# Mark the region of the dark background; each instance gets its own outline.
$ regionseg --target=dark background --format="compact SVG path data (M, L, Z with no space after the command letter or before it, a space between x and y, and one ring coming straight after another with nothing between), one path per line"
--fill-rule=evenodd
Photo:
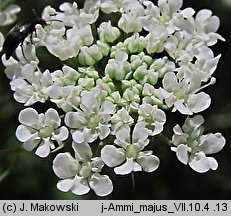
M176 158L174 153L170 151L169 147L157 139L154 149L161 162L161 164L157 171L149 174L143 172L135 173L135 188L133 191L132 181L130 176L116 176L106 168L104 172L109 174L114 184L114 192L105 199L231 199L231 149L230 145L231 141L231 84L231 63L230 59L231 55L230 27L231 1L227 0L204 0L200 1L190 0L184 0L184 6L181 8L191 7L198 11L205 8L210 9L220 18L221 24L220 28L218 32L226 39L225 43L220 41L212 48L215 55L222 54L219 64L214 76L217 78L217 83L205 90L212 97L212 103L209 109L202 113L206 120L205 125L205 132L221 132L226 139L226 145L222 151L214 155L218 162L219 166L217 171L210 171L204 174L198 174L188 167L180 163ZM18 148L22 145L15 137L15 131L18 124L17 116L23 106L14 100L10 88L9 81L4 73L4 67L0 63L0 135L1 139L0 144L0 199L98 199L93 193L80 197L74 195L70 192L66 193L61 192L56 189L56 184L58 180L51 168L54 155L44 159L35 156L33 152L27 152ZM58 5L63 1L42 0L44 1L24 0L14 2L19 5L23 9L18 15L18 20L33 17L32 8L35 8L38 14L41 14L43 8L48 5L58 9ZM182 122L181 116L176 113L167 113L169 120ZM0 26L0 31L5 35L13 25L4 28ZM170 131L166 125L165 132L171 136ZM79 1L81 5L83 1Z

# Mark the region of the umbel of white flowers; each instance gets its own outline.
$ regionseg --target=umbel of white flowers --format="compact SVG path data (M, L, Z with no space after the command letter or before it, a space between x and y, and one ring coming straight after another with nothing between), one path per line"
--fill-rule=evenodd
M35 149L35 154L41 157L46 157L51 153L57 152L53 164L53 170L60 179L56 187L62 191L71 191L77 195L87 194L91 189L99 196L105 196L113 192L113 185L108 175L103 174L105 165L112 168L116 174L123 175L138 171L153 172L159 167L160 161L158 157L158 152L153 153L150 146L156 143L154 137L159 135L164 136L164 126L168 121L166 117L166 112L178 112L185 116L186 120L183 126L176 125L173 129L174 134L171 140L165 137L172 150L180 162L191 167L195 171L201 173L217 169L218 163L214 158L207 155L219 152L225 146L225 138L219 133L203 134L203 116L196 114L207 109L211 103L211 97L202 90L210 85L215 84L216 79L212 77L221 55L214 56L211 46L224 39L217 32L219 25L219 17L212 15L211 10L202 10L197 13L191 8L181 9L183 0L159 0L156 6L152 1L139 0L102 0L98 1L86 0L83 9L78 8L77 4L65 2L61 4L58 11L48 5L44 10L41 18L48 20L58 20L62 22L52 21L45 27L36 24L36 34L33 34L32 44L27 42L30 38L25 39L22 52L21 46L16 49L17 58L11 57L8 61L3 54L2 61L6 67L5 72L9 80L16 101L28 107L19 113L19 125L16 132L17 138L23 143L23 147L29 151ZM63 67L54 71L40 68L39 58L36 54L36 49L43 45L51 54L63 61ZM48 100L54 105L50 108L44 113L40 113L29 107L38 102L46 103ZM117 23L110 21L110 14L116 12L120 15ZM71 152L61 152L63 147L72 143L73 157ZM100 10L109 20L98 24ZM75 67L68 66L68 58L75 62ZM95 153L91 146L95 144L99 145Z

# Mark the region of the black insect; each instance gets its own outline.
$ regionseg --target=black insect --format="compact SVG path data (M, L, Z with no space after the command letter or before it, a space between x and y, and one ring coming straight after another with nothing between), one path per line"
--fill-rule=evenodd
M41 18L38 18L34 20L24 20L17 23L9 32L5 40L2 49L3 47L3 52L5 52L6 57L7 61L12 55L15 50L18 46L19 44L22 46L25 39L28 35L33 33L35 31L35 27L38 23L39 24L43 27L44 27L47 25L48 25L46 21L45 20Z

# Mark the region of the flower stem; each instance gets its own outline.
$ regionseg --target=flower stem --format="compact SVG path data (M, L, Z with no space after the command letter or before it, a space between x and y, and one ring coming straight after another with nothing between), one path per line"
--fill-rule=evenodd
M171 140L164 135L165 134L160 133L159 136L165 143L172 147L173 146L174 146Z
M135 181L134 172L131 172L132 186L134 187L132 189L134 193L135 190Z

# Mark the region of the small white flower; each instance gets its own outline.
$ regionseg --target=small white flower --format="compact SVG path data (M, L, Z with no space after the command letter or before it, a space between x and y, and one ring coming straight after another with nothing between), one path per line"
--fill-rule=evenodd
M59 58L63 61L73 57L77 56L77 55L79 51L79 44L74 43L68 40L66 40L62 38L55 37L51 35L49 35L46 39L45 44L46 42L46 47L51 54Z
M139 105L140 101L140 97L138 93L135 91L129 90L131 89L126 89L124 92L122 97L119 103L120 104L122 104L126 109L130 111L131 110L135 111L138 110Z
M89 11L87 12L82 9L78 9L78 6L76 2L72 3L67 2L63 2L59 7L62 12L57 12L55 18L59 20L62 20L66 26L70 27L77 26L83 26L89 24L90 24L96 21L98 17L98 13L96 9L92 14L89 9ZM94 13L95 12L97 13Z
M90 143L99 137L101 140L105 138L109 135L110 131L110 124L111 116L114 112L114 106L112 102L108 100L105 100L105 96L103 95L103 91L96 88L89 92L83 92L81 98L80 108L75 112L68 112L65 117L65 124L73 129L72 138L77 143L81 143L86 142Z
M215 170L217 169L218 165L217 161L212 157L207 157L207 154L213 154L218 152L224 147L225 143L225 138L219 133L214 133L216 134L211 133L204 135L203 134L204 129L202 125L204 121L203 116L198 115L191 118L187 118L182 128L178 124L174 128L174 134L172 138L172 142L177 147L171 147L172 151L175 151L178 159L185 165L189 164L190 167L197 172L202 173L206 172L210 169Z
M199 40L203 40L208 44L206 45L210 46L214 45L217 41L218 39L224 41L225 39L219 35L220 34L214 33L218 30L220 23L220 21L218 17L216 16L212 16L212 12L211 11L207 9L203 9L198 12L195 18L195 28L197 33L196 36Z
M55 173L61 180L57 184L57 188L62 191L66 192L70 190L77 195L82 195L88 193L90 189L94 190L95 194L99 196L105 196L109 194L113 191L113 186L111 181L107 175L101 175L100 172L104 165L102 161L99 157L92 158L92 153L90 148L88 144L82 144L79 144L74 158L68 153L59 153L55 158L53 162L53 169Z
M101 52L99 48L96 44L93 45L89 47L85 46L84 46L81 48L79 56L78 55L79 63L82 65L86 65L90 66L95 64L97 62L103 58L103 54Z
M148 145L149 142L148 137L150 135L150 131L146 128L144 122L140 122L135 125L134 130L131 138L130 132L130 128L126 127L116 132L116 139L114 143L121 148L118 148L112 145L107 145L102 148L101 152L101 156L103 161L107 166L111 167L115 167L114 170L116 174L124 175L132 172L133 171L139 171L143 170L146 172L152 172L156 170L159 165L159 159L154 155L152 155L152 151L142 151L144 147Z
M79 27L75 26L72 28L67 30L66 35L67 33L67 40L75 44L80 47L83 46L88 46L92 44L94 39L92 33L90 25L86 25Z
M136 70L139 66L146 65L147 67L151 65L153 62L153 60L151 56L147 55L146 56L144 52L141 52L137 55L131 55L131 59L130 60L131 62L131 66L133 70Z
M51 85L52 85L52 80L50 72L47 69L45 72L35 71L36 69L35 64L26 64L21 70L21 74L22 76L18 78L12 80L10 84L11 84L11 88L14 92L15 90L14 96L15 100L21 103L24 103L26 107L27 106L31 105L39 101L40 102L45 102L48 96L44 93L45 89Z
M66 112L72 111L74 109L78 109L81 99L80 100L80 95L82 91L82 88L79 86L74 86L70 85L62 87L61 87L57 85L51 85L44 90L44 93L50 97L50 101L53 102L60 108Z
M99 37L102 42L106 42L110 43L115 41L120 36L120 32L118 28L112 26L110 21L106 22L102 22L97 30L98 32Z
M122 15L119 21L118 20L118 25L124 32L129 33L134 32L138 32L142 31L143 26L141 20L141 18L144 14L144 8L142 4L138 1L124 1L122 6L121 11Z
M158 77L158 73L156 72L152 69L147 69L147 67L145 66L140 66L134 71L133 76L137 82L141 83L143 85L146 83L148 83L152 85L155 85L157 83Z
M178 29L175 23L180 13L180 9L183 3L183 0L159 0L158 3L158 7L155 5L150 1L144 1L143 3L146 7L145 11L146 17L142 20L143 22L144 28L149 31L157 24L165 27L168 33L172 34L174 31Z
M152 131L151 135L153 136L158 134L162 132L163 131L163 127L166 121L166 117L165 112L160 109L158 109L157 105L151 106L153 105L147 104L143 104L139 107L138 114L139 114L138 119L138 123L139 121L143 122L142 121L146 123L146 127L152 130Z
M197 113L202 111L206 109L210 106L211 100L210 96L203 92L198 93L194 93L199 90L197 83L198 83L197 80L190 79L184 78L178 79L174 72L169 72L167 73L166 73L163 79L163 89L161 89L163 96L164 94L167 96L165 99L166 104L170 107L174 104L174 109L173 111L177 110L183 114L188 115L192 115L193 113Z
M126 47L125 43L119 42L117 44L111 47L110 59L111 58L115 58L117 54L122 55L120 54L118 53L124 53L129 54L129 52L127 46Z
M38 114L36 110L32 108L26 108L20 112L19 117L19 122L22 124L17 127L16 133L16 137L23 143L23 147L28 151L32 151L33 149L37 147L35 154L41 157L47 157L51 150L57 148L63 144L62 142L68 138L68 129L61 125L61 120L59 116L57 111L51 108L47 110L45 114Z
M110 50L110 46L106 43L99 40L96 42L96 44L99 50L103 56L107 56L109 54Z
M131 70L131 66L129 62L127 61L128 57L128 56L126 53L118 52L115 57L115 59L110 59L108 62L108 63L105 68L105 74L108 74L112 79L115 78L115 79L120 81L129 77L132 71Z
M129 114L129 113L123 106L123 108L119 110L112 116L111 120L112 124L111 131L112 134L116 134L116 132L124 128L124 127L128 128L133 124L134 120Z
M136 33L134 34L130 37L125 40L124 43L127 47L129 52L132 53L140 53L144 50L146 43L146 41L144 37L143 36L139 36L139 35L140 34Z
M171 16L175 13L181 8L183 4L183 0L158 0L158 7L160 8L161 14L167 16L165 15Z
M175 66L174 62L170 61L169 61L167 56L164 57L159 59L154 59L153 63L150 65L150 69L154 69L154 71L158 73L158 77L161 78L163 78L165 73L170 72L175 70Z
M155 25L153 24L152 28L149 33L145 38L146 44L146 49L149 54L156 53L156 52L158 53L163 52L164 48L164 43L167 37L168 37L168 33L166 28L164 26L160 25Z
M214 57L214 55L213 51L209 48L205 46L201 46L196 49L195 50L195 56L196 60L194 65L190 64L189 65L192 72L190 73L194 74L199 77L202 82L208 82L209 78L210 79L217 67L219 59L220 59L221 55Z
M195 46L194 47L193 40L193 35L185 31L179 31L178 33L177 31L174 35L170 35L166 40L164 45L165 49L172 58L175 59L176 62L179 62L186 65L193 59Z
M121 87L123 91L127 90L128 89L134 93L135 94L140 94L142 92L143 86L139 83L133 79L129 80L122 80L121 85L122 83Z

